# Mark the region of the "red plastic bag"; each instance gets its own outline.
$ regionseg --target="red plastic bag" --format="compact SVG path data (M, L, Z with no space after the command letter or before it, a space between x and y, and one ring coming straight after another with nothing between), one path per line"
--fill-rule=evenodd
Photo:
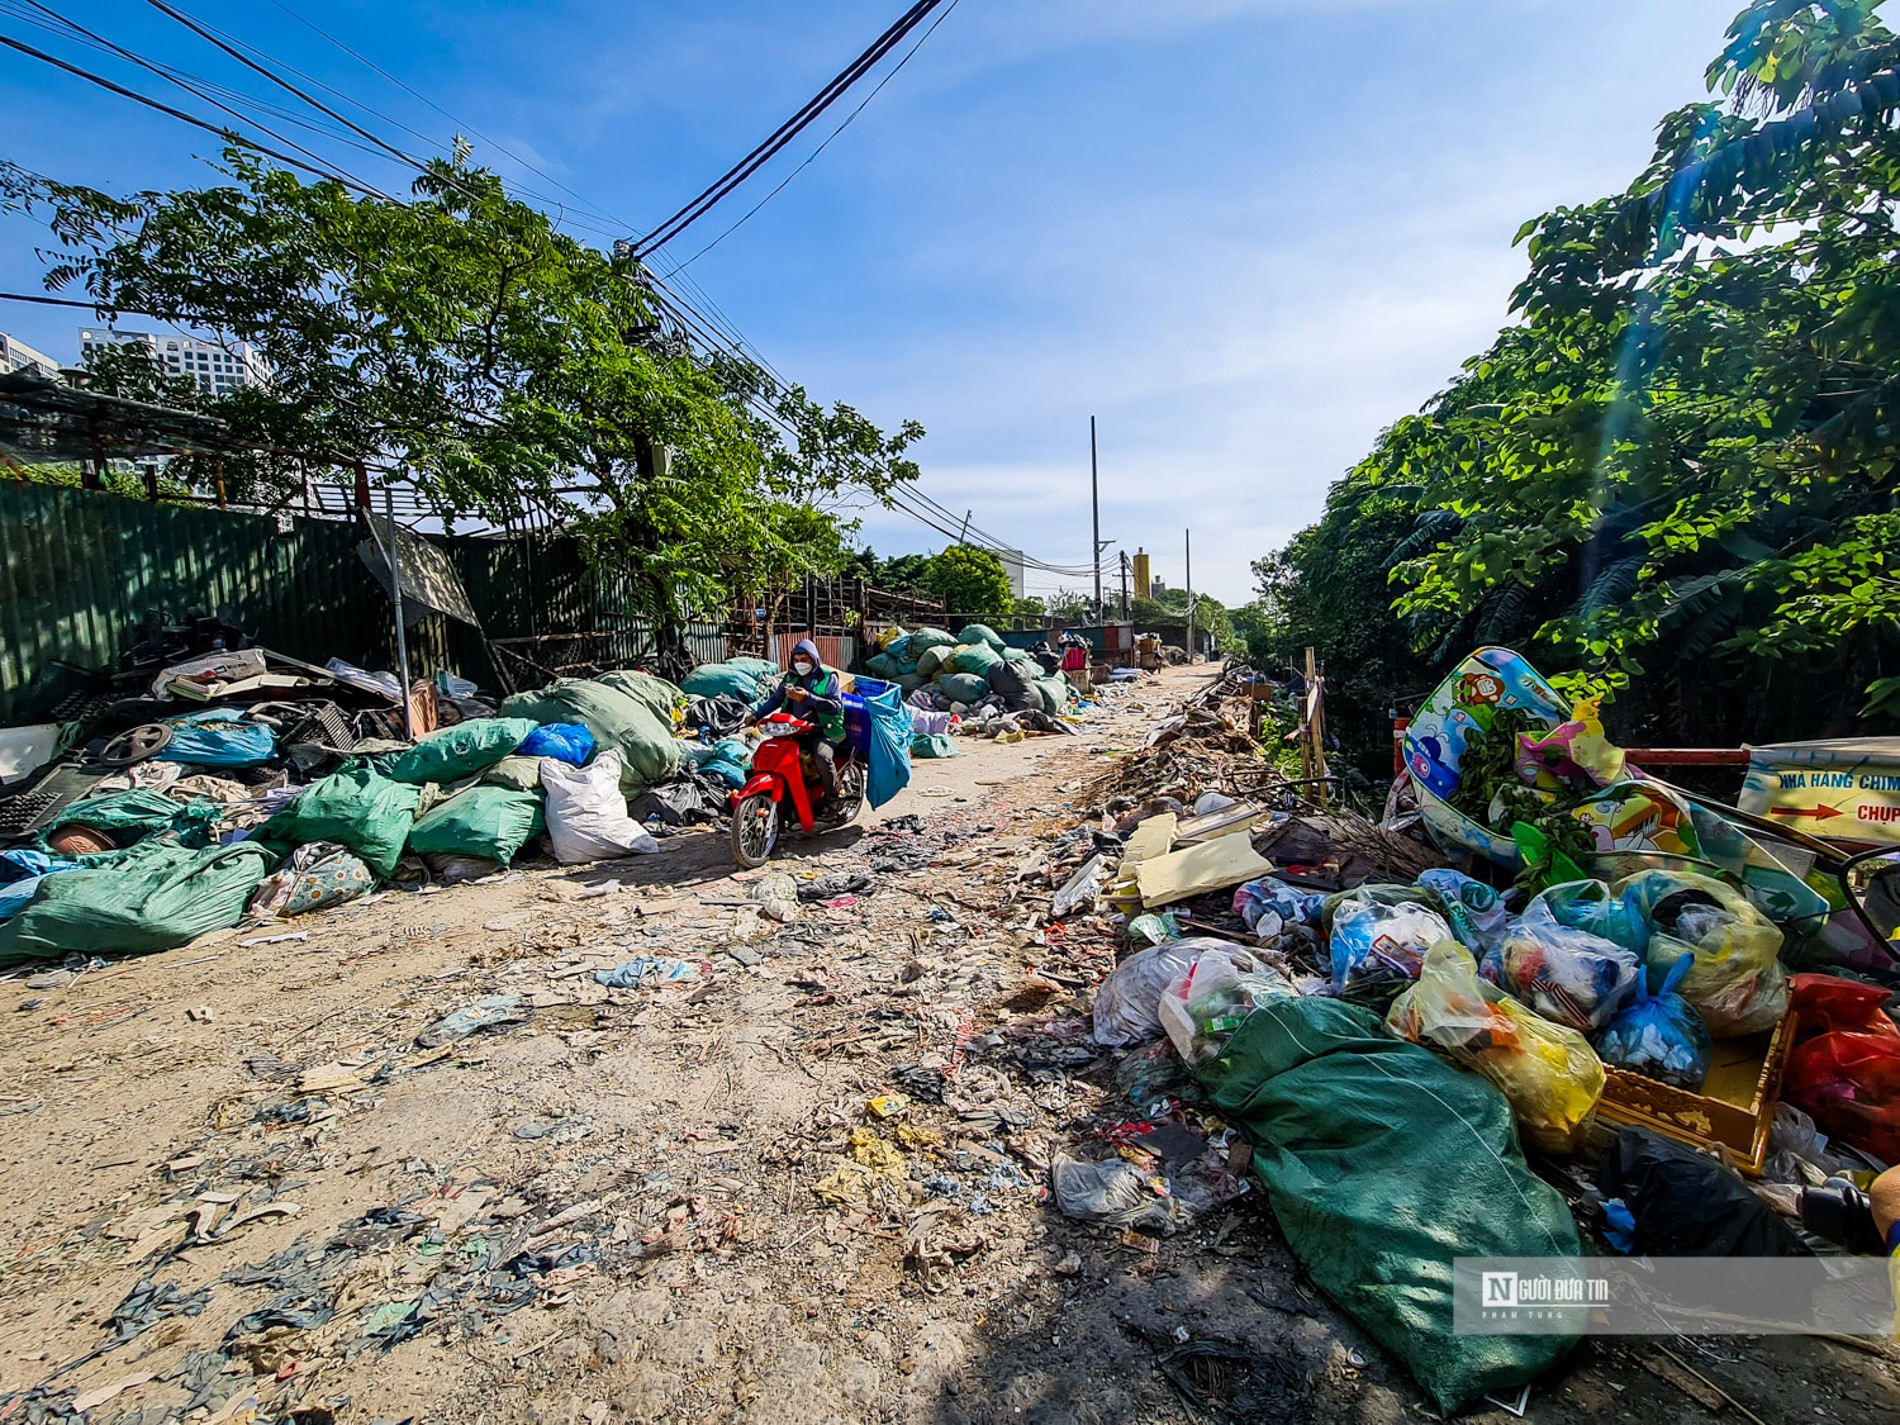
M1900 1164L1900 1036L1889 1021L1886 1033L1829 1031L1797 1044L1790 1053L1783 1089L1783 1098L1812 1116L1818 1126L1838 1140L1869 1152L1889 1164Z
M1882 1008L1891 993L1884 988L1833 976L1807 973L1791 975L1792 1006L1797 1018L1797 1040L1832 1032L1846 1032L1900 1040L1900 1029Z
M1804 973L1790 977L1792 1007L1797 1018L1797 1042L1790 1054L1783 1087L1783 1098L1812 1116L1818 1126L1838 1140L1876 1155L1890 1164L1900 1163L1900 1029L1883 1010L1889 990L1838 977Z

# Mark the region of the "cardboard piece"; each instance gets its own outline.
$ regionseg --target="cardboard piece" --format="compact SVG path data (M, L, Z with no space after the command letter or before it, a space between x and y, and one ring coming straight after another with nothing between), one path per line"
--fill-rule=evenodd
M1166 813L1143 820L1127 838L1121 864L1124 873L1142 862L1167 854L1173 848L1179 819L1174 813Z
M1223 836L1190 848L1145 861L1136 867L1136 876L1143 903L1149 909L1161 908L1206 892L1230 887L1271 873L1274 865L1255 853L1247 836Z

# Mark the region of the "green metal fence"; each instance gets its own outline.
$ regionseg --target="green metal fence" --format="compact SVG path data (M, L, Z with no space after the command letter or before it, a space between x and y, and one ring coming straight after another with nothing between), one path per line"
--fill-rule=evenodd
M195 614L213 614L245 630L264 647L318 664L334 656L377 669L394 666L394 640L389 600L356 553L361 533L354 522L248 514L138 501L107 493L0 480L0 726L7 722L34 673L54 659L92 668L112 667L149 615L173 623ZM419 677L445 666L492 686L493 665L482 636L510 644L537 663L629 666L641 660L649 642L645 628L627 614L626 590L617 578L590 570L572 536L540 535L443 539L482 624L482 633L431 615L409 633L410 669ZM726 656L723 626L691 624L687 641L704 662Z
M355 553L357 530L349 523L301 518L277 518L135 501L102 492L0 481L0 723L6 720L34 672L52 659L105 668L136 640L138 627L150 614L166 622L208 612L244 628L262 645L318 664L335 655L362 664L386 665L393 638L388 600Z

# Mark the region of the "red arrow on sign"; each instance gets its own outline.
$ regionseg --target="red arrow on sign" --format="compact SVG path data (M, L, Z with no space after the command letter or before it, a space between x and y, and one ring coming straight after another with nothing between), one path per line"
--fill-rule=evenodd
M1770 814L1791 817L1806 817L1818 820L1831 819L1844 814L1837 810L1823 805L1808 809L1795 809L1776 807L1769 808Z

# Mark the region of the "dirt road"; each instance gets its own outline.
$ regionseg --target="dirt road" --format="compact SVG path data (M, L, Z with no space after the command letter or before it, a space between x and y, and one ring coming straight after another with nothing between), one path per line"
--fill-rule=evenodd
M960 741L965 757L918 765L911 789L863 826L793 848L774 868L801 877L871 875L871 889L804 906L790 925L761 918L715 836L673 837L659 856L568 871L546 868L430 894L388 893L287 927L308 938L265 945L238 931L43 987L4 983L15 1009L0 1057L0 1229L9 1245L0 1297L0 1419L98 1421L589 1422L770 1418L776 1425L828 1421L1185 1421L1196 1419L1157 1365L1183 1343L1227 1342L1258 1353L1239 1389L1249 1418L1380 1421L1422 1418L1412 1381L1309 1288L1254 1197L1149 1247L1064 1220L1044 1199L1050 1152L1120 1112L1112 1065L1081 1038L1088 987L1114 961L1106 938L1072 942L1039 930L1048 892L1015 879L1062 828L1069 793L1209 674L1173 669L1071 737L1004 746ZM1699 1365L1766 1419L1872 1419L1896 1403L1890 1367L1826 1344L1769 1345ZM1704 1406L1630 1348L1589 1346L1570 1375L1533 1398L1533 1419L1699 1420ZM592 973L644 955L687 961L696 977L637 989L606 989ZM444 1016L494 997L503 1025L427 1048ZM894 1093L910 1106L884 1119L867 1102Z

